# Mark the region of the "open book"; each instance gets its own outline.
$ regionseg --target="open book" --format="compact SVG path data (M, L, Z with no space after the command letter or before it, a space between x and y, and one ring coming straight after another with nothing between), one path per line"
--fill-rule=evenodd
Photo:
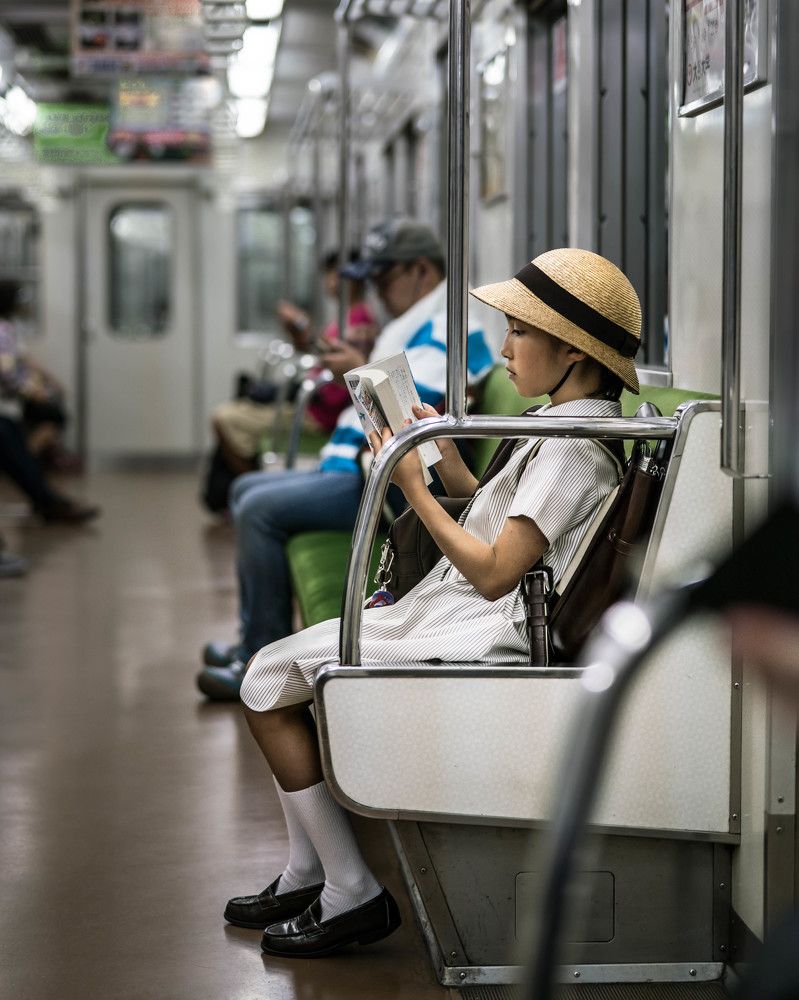
M369 363L345 373L344 378L367 438L372 431L380 433L387 425L395 435L401 429L405 419L416 420L411 406L421 404L406 355L402 353L387 358ZM417 451L420 457L426 484L433 482L427 468L441 459L441 454L435 442L426 442L418 447Z

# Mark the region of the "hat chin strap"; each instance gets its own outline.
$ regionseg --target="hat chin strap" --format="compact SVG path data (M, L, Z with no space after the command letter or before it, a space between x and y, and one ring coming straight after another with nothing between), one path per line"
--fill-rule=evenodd
M571 363L563 376L557 384L551 389L547 391L547 395L551 397L563 386L570 376L577 362L576 361Z

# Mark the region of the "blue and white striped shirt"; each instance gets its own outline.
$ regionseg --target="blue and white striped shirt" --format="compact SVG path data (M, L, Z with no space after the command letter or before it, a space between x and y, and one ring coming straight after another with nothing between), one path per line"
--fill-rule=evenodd
M444 398L446 378L446 282L442 281L436 288L417 302L406 312L386 325L377 338L369 360L376 361L405 351L421 401L437 408ZM358 472L357 455L366 442L355 407L348 407L340 415L330 440L320 452L320 471ZM481 327L469 323L467 344L467 375L470 382L477 382L486 375L496 360Z

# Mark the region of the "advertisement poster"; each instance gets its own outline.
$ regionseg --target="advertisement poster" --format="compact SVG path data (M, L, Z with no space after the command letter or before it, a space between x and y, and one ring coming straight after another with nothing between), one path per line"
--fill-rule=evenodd
M683 0L684 8L684 64L682 113L692 113L722 102L724 92L725 0ZM744 86L752 86L765 80L767 54L764 47L767 41L766 0L745 0L744 57Z
M209 58L205 52L200 0L71 0L71 44L73 72L77 75L93 75L150 72L190 72L209 69Z
M93 166L118 163L119 159L109 148L107 142L110 124L108 107L98 105L39 103L34 128L34 156L38 163L67 166Z
M210 131L207 88L208 78L148 75L133 77L122 77L115 84L112 97L111 126L108 137L109 148L123 160L151 160L191 162L206 162L210 152Z

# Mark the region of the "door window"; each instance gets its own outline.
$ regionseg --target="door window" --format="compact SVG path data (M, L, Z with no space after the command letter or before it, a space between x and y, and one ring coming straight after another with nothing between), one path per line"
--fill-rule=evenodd
M111 333L119 338L144 339L163 337L167 333L172 309L171 282L174 246L172 209L165 203L126 203L116 207L109 213L108 232L110 247L109 317L108 326Z
M285 267L284 256L284 224L281 211L278 206L263 205L239 209L237 227L238 289L238 331L243 332L261 332L274 330L276 326L275 312L278 301L286 297L284 286Z

